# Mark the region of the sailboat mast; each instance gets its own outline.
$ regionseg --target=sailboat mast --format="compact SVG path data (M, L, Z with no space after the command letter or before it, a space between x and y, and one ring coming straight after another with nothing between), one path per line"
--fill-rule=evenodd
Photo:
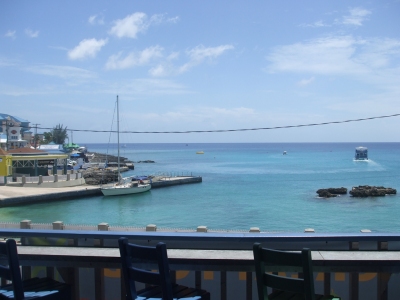
M118 182L120 179L120 148L119 131L119 107L118 94L117 97L117 138L118 154Z

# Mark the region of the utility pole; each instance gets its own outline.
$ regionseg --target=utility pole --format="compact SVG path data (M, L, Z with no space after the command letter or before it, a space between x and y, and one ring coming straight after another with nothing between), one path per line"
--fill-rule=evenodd
M37 126L42 124L33 124L35 127L34 142L34 147L36 150L37 146Z
M12 121L10 117L7 117L6 120L6 149L5 149L6 151L10 150L9 141L9 134L10 126L14 126L14 122L13 124Z

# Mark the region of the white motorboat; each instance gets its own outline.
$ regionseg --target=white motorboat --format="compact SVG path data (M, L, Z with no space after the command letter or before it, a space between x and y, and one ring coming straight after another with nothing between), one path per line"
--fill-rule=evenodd
M119 108L118 95L117 97L116 103L117 109L117 129L118 161L118 182L111 186L103 187L102 186L101 190L104 196L123 195L140 193L145 192L151 189L151 185L147 183L141 183L141 181L133 182L131 178L122 179L120 172L120 153L119 130Z
M354 160L357 161L368 161L368 151L367 147L357 147L355 150L355 155Z

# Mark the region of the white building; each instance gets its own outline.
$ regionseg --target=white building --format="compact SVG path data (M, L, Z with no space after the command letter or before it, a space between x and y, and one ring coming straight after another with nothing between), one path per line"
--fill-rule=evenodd
M31 135L29 124L30 122L17 117L12 116L7 114L0 113L0 147L5 150L15 149L17 148L26 147L29 143Z

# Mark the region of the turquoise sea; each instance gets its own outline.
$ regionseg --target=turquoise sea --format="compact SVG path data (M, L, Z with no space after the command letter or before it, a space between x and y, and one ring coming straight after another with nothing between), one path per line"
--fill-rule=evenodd
M126 172L123 176L168 173L173 175L188 174L202 176L202 183L155 189L143 194L111 197L99 196L0 209L0 221L18 222L26 218L35 223L48 223L59 220L67 224L95 224L106 222L113 226L144 226L155 223L159 228L193 229L202 224L213 230L241 230L248 231L250 227L259 227L261 231L282 232L301 232L306 228L314 228L316 232L359 232L362 228L378 232L398 232L400 228L399 214L400 210L400 199L398 195L375 198L354 198L347 195L336 198L324 199L317 198L316 189L332 187L350 187L361 185L378 185L400 189L400 143L271 143L155 144L126 144L120 154L134 161L155 160L154 164L135 163L135 171ZM356 146L368 147L370 161L366 162L353 161ZM87 144L89 151L106 153L108 144ZM204 150L204 155L195 153Z

